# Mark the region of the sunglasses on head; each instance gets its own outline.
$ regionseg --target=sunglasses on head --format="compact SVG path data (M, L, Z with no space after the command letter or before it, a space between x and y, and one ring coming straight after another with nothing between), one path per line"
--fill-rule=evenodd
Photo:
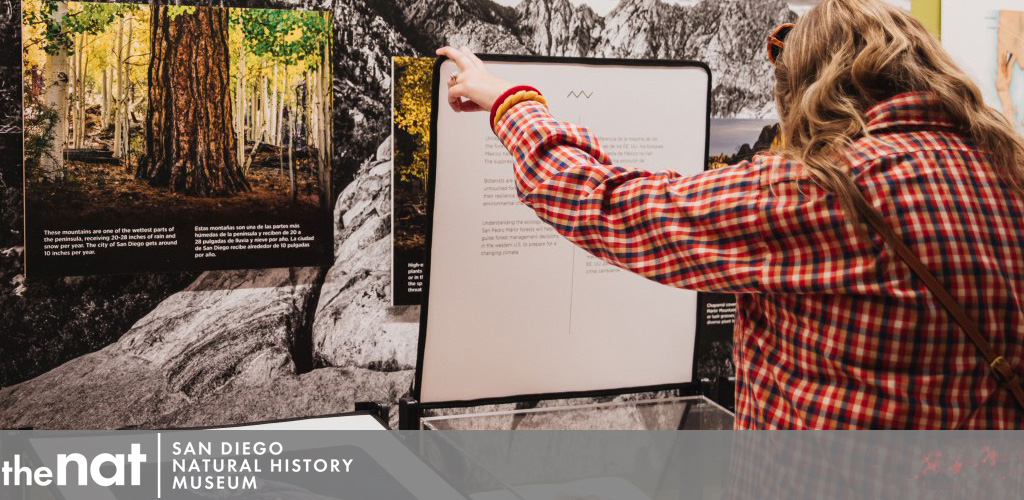
M774 65L781 56L785 39L794 27L794 23L786 23L777 27L767 38L767 56L770 63Z

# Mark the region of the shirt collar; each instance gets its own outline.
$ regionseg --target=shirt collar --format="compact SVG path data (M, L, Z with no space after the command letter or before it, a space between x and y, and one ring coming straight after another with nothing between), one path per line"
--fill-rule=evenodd
M930 92L911 92L897 95L870 108L865 114L867 129L869 133L897 127L922 128L933 127L954 128L955 124L937 96Z

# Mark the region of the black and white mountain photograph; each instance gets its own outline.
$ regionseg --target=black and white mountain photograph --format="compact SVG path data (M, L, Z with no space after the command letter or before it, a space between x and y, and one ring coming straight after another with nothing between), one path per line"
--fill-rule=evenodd
M763 126L774 118L772 69L765 57L764 39L774 26L795 20L809 5L808 1L744 0L260 0L259 7L327 9L333 13L333 164L330 196L333 207L333 264L315 267L96 276L24 278L21 146L21 61L7 57L0 61L0 201L0 394L0 428L75 429L157 428L215 426L352 411L356 401L375 401L390 407L409 392L416 363L419 306L391 306L392 199L391 93L393 56L430 56L440 45L465 45L478 52L564 56L699 60L713 69L713 118L756 120L757 130L745 128L743 141L754 145ZM0 41L20 48L23 19L19 0L0 0ZM179 5L238 6L236 1L206 0ZM132 127L141 127L144 114L130 117ZM39 0L50 6L64 1Z
M795 20L800 6L792 6L781 0L707 0L699 1L623 0L616 2L604 0L441 0L400 0L393 2L369 0L368 4L394 4L398 17L391 22L417 51L424 53L441 43L468 47L479 52L561 56L696 60L706 62L713 72L713 115L722 118L766 118L772 116L772 71L764 53L764 37L777 25Z

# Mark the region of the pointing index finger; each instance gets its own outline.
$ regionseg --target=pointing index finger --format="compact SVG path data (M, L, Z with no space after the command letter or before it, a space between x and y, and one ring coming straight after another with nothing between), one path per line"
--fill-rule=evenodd
M456 63L460 71L465 71L473 66L472 64L462 52L454 48L445 46L437 51L437 55L446 57Z

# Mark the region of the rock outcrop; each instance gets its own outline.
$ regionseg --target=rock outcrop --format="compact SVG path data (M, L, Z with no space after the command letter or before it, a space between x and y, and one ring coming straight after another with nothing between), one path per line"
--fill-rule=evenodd
M419 307L391 307L391 260L392 242L391 219L391 140L381 144L374 159L364 164L355 181L340 194L335 209L335 264L328 272L322 288L313 326L314 357L320 365L365 368L387 372L414 369L418 334Z
M251 396L249 389L267 385L268 381L297 376L291 353L294 336L304 328L304 312L315 300L320 270L312 268L204 272L190 287L169 297L139 321L115 344L71 361L36 378L0 391L0 426L48 428L111 428L173 425L200 420L206 425L231 422L231 414L222 407L208 404L208 400L229 391L243 400ZM252 407L257 414L269 411ZM254 405L274 403L250 401Z
M574 5L568 0L525 0L517 8L524 38L533 51L550 56L586 56L594 53L602 37L603 19L586 5Z
M476 51L494 53L524 53L526 48L518 36L516 24L517 18L515 10L488 0L398 0L393 11L393 21L401 30L405 37L414 43L421 52L431 54L436 47L445 44L456 46L468 46Z

